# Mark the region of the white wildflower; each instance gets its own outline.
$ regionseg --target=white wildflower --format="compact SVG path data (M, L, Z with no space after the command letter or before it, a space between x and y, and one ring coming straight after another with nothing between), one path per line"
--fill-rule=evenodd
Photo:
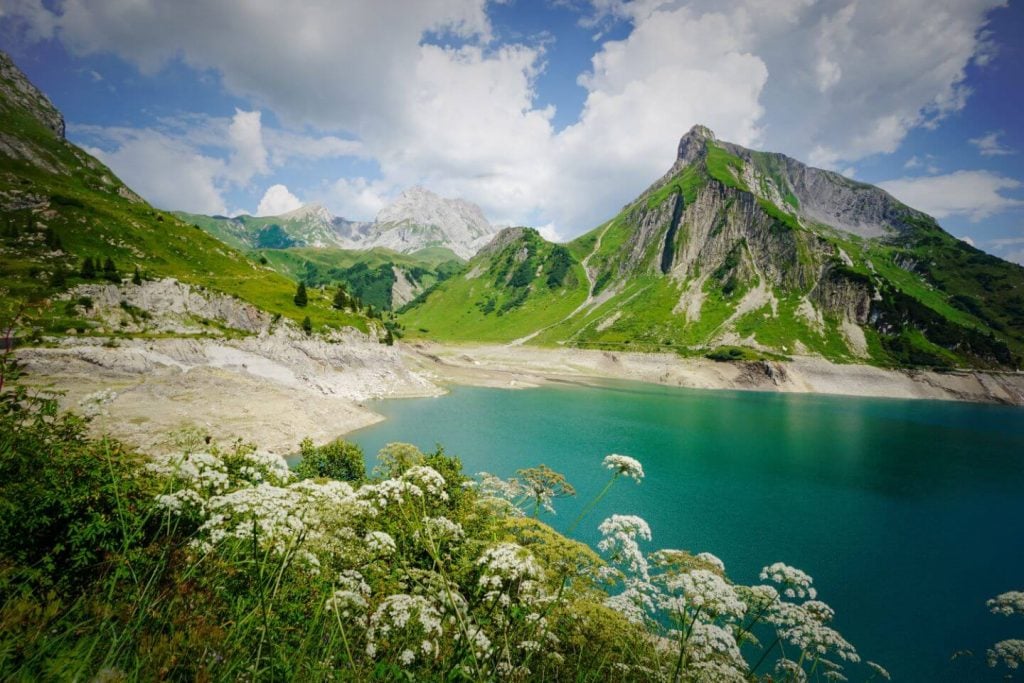
M644 477L643 467L639 461L631 457L617 454L610 454L604 458L602 463L605 468L613 471L617 475L624 475L632 478L635 482L640 483Z
M800 666L798 662L785 658L781 658L776 662L775 669L780 675L780 678L795 683L805 683L807 679L806 671Z
M1011 616L1017 614L1024 615L1024 592L1018 591L1011 591L999 595L987 601L986 604L992 613L1007 616Z
M454 542L461 541L465 535L463 528L460 524L452 521L445 516L431 517L428 516L423 518L423 530L415 533L416 539L425 536L435 542L445 541L450 542Z
M778 627L780 636L811 656L820 658L832 651L845 661L859 662L860 658L854 647L836 631L822 623L819 619L823 614L831 613L831 609L821 603L812 603L812 610L803 605L784 602L780 602L767 614L767 620Z
M479 582L482 587L498 589L505 585L525 580L539 579L543 573L540 566L529 552L517 544L511 543L503 543L486 550L475 564L483 568Z
M416 465L405 471L402 476L403 480L417 484L430 495L434 496L443 501L448 501L448 495L445 488L446 484L445 480L441 474L431 467L422 465Z
M876 663L872 661L866 661L866 665L873 671L874 675L884 680L891 680L891 676L887 669Z
M418 641L422 650L422 641L431 641L430 652L437 652L438 648L437 640L443 632L441 615L435 605L425 597L405 594L394 594L386 598L371 615L368 626L366 652L372 658L377 656L379 646L392 642ZM403 648L401 656L406 665L410 664L417 658L414 650Z
M725 567L724 563L721 559L709 552L703 552L696 555L695 559L705 564L712 566L717 569L719 573L725 573Z
M778 562L763 568L760 575L761 580L770 580L785 587L783 592L787 597L796 598L803 598L808 597L812 599L816 597L816 589L812 587L813 579L803 571L780 562Z
M629 621L636 624L643 623L648 613L654 611L654 605L648 589L649 585L642 582L630 581L622 592L606 599L604 604L622 615Z
M344 570L339 576L337 583L338 587L326 601L325 608L330 611L338 611L342 617L349 617L355 611L362 611L368 607L367 599L370 595L371 589L359 572L352 570Z
M367 546L372 553L379 555L389 555L394 553L397 547L394 538L385 532L379 531L371 531L366 533L364 540Z
M729 619L741 619L746 611L746 606L739 598L735 589L716 573L701 568L680 575L669 580L666 585L673 590L682 590L687 603L709 617L723 617Z
M997 642L992 648L987 651L987 662L990 667L995 667L1001 664L1012 670L1019 669L1024 661L1024 640L1014 639Z
M687 648L691 658L694 662L711 661L723 661L737 669L745 669L746 665L733 635L730 631L717 625L696 620L692 625L687 642Z
M651 532L648 524L641 517L630 515L613 515L602 522L599 526L599 530L604 537L598 544L598 548L603 552L608 553L612 561L626 566L631 573L641 576L645 581L648 577L648 563L641 550L637 541L638 537L647 541L651 540Z

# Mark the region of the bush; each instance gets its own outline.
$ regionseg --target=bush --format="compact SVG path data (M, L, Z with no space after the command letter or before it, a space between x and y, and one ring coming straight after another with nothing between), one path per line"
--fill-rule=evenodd
M307 479L327 478L353 482L361 482L366 478L365 459L362 449L357 445L339 439L317 448L310 439L305 439L300 446L301 461L295 468L295 472L300 478Z

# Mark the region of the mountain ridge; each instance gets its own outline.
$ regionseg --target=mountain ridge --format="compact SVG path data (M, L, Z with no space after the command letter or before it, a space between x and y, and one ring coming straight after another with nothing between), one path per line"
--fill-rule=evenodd
M834 361L900 365L1018 367L1024 347L1024 269L979 251L944 232L932 218L899 202L884 190L806 165L782 154L761 152L718 140L707 127L696 126L681 138L673 166L611 220L563 246L585 275L566 296L577 303L562 307L563 319L540 326L521 314L544 287L531 281L516 286L498 263L509 258L520 264L529 259L527 243L502 232L469 263L463 276L455 276L405 310L402 319L410 330L424 329L441 338L461 339L490 315L493 341L678 351L684 354L714 354L717 349L736 349L739 356L819 355ZM500 319L492 312L515 301Z
M247 249L301 247L324 247L357 250L385 248L408 255L434 246L449 249L461 259L468 259L496 233L496 229L488 222L479 206L462 199L442 197L420 186L414 186L405 190L391 203L381 208L374 221L352 221L332 215L321 203L311 203L277 216L252 216L245 214L233 217L209 216L179 212L175 214L183 219L195 223L208 232L237 248Z

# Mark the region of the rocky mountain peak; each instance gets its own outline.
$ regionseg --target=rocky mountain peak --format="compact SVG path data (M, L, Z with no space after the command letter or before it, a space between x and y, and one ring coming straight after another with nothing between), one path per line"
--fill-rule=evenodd
M6 53L0 50L0 103L7 106L16 106L30 114L52 131L62 140L65 136L65 120L46 95L33 85Z
M692 127L681 139L678 146L677 158L680 163L685 164L691 163L704 154L707 141L716 141L716 136L710 129L703 125L697 124Z
M302 206L289 212L279 215L278 218L289 220L299 220L308 221L313 220L325 223L332 223L333 217L329 211L322 205L318 203L311 203Z

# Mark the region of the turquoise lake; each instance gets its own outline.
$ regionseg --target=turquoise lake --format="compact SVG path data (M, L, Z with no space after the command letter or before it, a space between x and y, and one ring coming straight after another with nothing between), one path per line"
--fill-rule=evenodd
M372 457L386 442L405 441L430 450L438 443L462 459L467 473L486 471L509 477L518 469L544 463L567 476L579 496L557 502L558 514L544 520L563 529L608 480L600 459L615 451L641 460L648 476L640 486L621 479L575 535L595 545L599 521L612 513L637 514L649 521L655 539L646 549L673 548L712 552L722 558L733 581L755 584L760 567L781 560L811 573L822 598L837 610L835 625L863 655L888 667L895 680L934 681L1000 680L984 663L985 649L999 639L1024 637L1024 621L989 614L984 600L1007 590L1024 590L1024 409L943 402L883 400L825 396L686 390L630 383L611 383L598 387L556 385L518 391L457 386L444 397L374 402L371 406L388 419L349 436ZM960 650L973 650L974 657L949 658Z

